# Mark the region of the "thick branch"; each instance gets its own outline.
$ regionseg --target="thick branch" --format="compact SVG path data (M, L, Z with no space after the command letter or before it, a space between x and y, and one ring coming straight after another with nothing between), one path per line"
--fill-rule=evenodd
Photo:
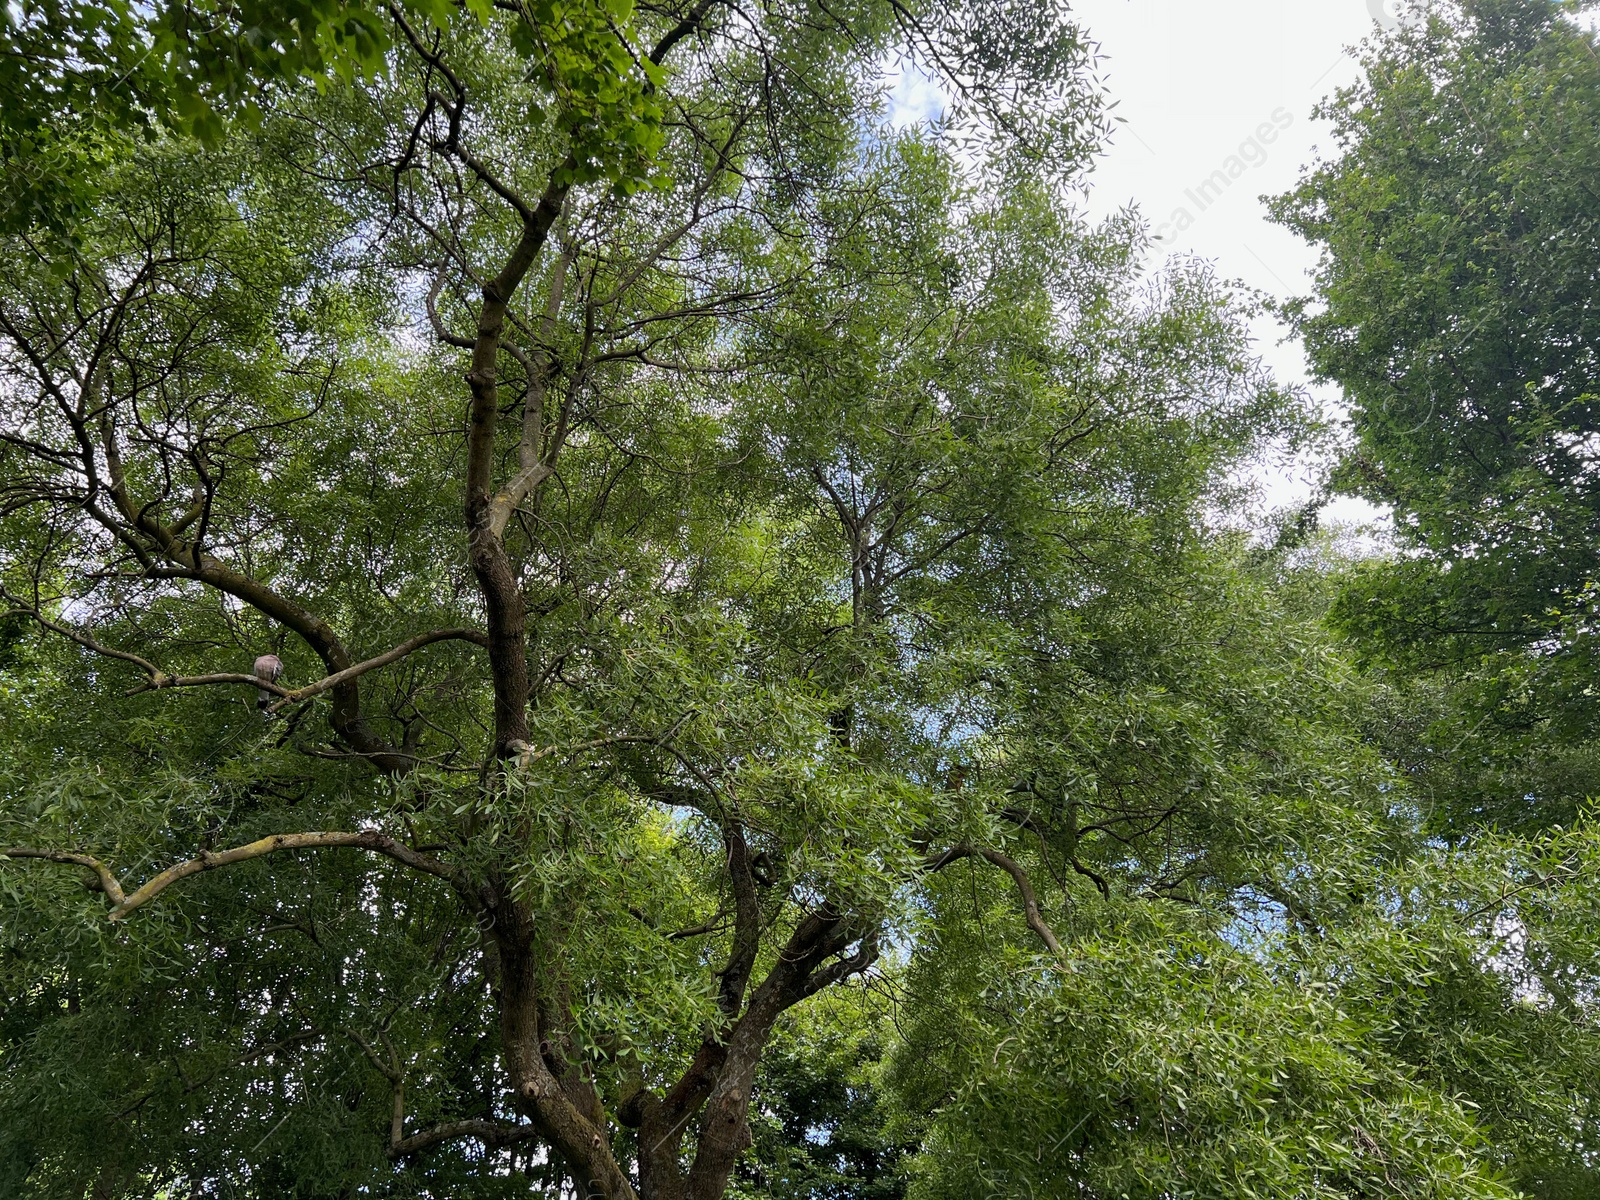
M204 852L199 856L168 868L127 894L106 865L90 856L46 849L12 848L0 849L0 857L33 858L90 867L99 875L101 886L113 904L107 919L117 922L156 897L169 886L192 875L260 857L282 850L337 848L357 848L381 854L413 869L456 883L460 874L453 868L373 830L360 832L313 832L274 835L223 852Z
M91 503L85 507L106 529L137 553L148 577L194 580L243 601L300 636L335 674L353 666L350 655L330 626L316 615L245 574L229 568L200 549L198 541L186 542L171 528L162 525L152 517L148 507L136 508L127 488L114 433L106 416L101 436L110 474L105 489L111 493L122 521ZM399 773L411 767L410 757L397 752L369 728L361 715L358 689L353 679L334 685L332 724L341 737L379 770ZM164 676L155 665L138 656L100 646L84 635L46 620L35 612L36 619L93 651L137 665L154 682ZM175 566L157 567L151 548ZM74 422L81 438L88 439L87 429L80 419ZM92 455L86 458L87 469L93 470Z
M183 574L242 600L299 635L336 675L354 666L347 649L332 628L319 617L248 576L227 567L207 556ZM411 768L412 758L396 750L369 728L361 714L358 686L353 678L332 686L333 699L332 722L335 729L355 750L381 771L402 772Z
M750 1144L748 1109L757 1067L780 1013L812 994L811 984L827 976L830 968L818 975L818 966L845 950L851 940L843 917L827 902L799 922L776 962L749 999L748 1008L727 1036L725 1050L712 1078L699 1085L706 1088L695 1156L685 1181L690 1200L711 1200L724 1194L736 1160Z
M497 275L485 284L467 380L471 390L469 417L465 512L470 562L485 600L494 703L496 754L503 758L512 756L511 743L528 741L526 705L529 688L525 640L526 604L513 567L494 525L493 484L498 397L498 359L509 302L538 255L564 203L569 186L555 182L558 172L552 176L537 206L524 218L522 236Z
M332 627L314 614L252 578L182 544L165 529L146 522L139 527L177 567L149 567L145 573L148 577L194 580L247 603L271 619L293 631L314 650L332 672L342 678L327 685L333 694L331 721L334 728L360 756L382 772L393 773L408 771L415 763L411 756L395 749L370 729L361 713L359 691L355 678L363 671L344 676L355 663ZM138 660L156 687L187 686L215 683L243 683L287 697L288 690L250 676L201 676L180 684L179 677L168 678L151 664Z
M823 989L867 968L878 956L878 939L871 932L861 939L857 953L823 967L829 959L844 952L853 939L842 916L828 903L802 917L739 1017L728 1030L706 1038L686 1071L665 1095L658 1097L643 1089L631 1096L618 1113L622 1123L639 1127L640 1174L647 1193L703 1200L722 1196L735 1162L749 1143L748 1110L756 1069L780 1013ZM701 1116L698 1141L691 1169L686 1175L681 1168L682 1146L687 1128L698 1112ZM741 843L730 836L730 860Z
M731 824L726 831L727 861L735 905L735 929L728 961L720 976L718 1003L725 1018L731 1021L739 1013L745 990L760 947L760 907L747 843L742 829Z
M311 612L253 578L227 566L202 550L200 534L186 543L174 529L163 525L152 516L150 506L136 507L129 491L108 407L101 417L101 441L108 468L107 488L123 523L92 505L87 507L99 522L136 552L151 578L192 579L241 600L297 634L319 655L330 672L341 672L353 665L351 657L331 626ZM335 686L331 721L338 734L379 770L401 773L411 767L410 757L397 752L368 727L361 713L358 686L351 680ZM153 548L174 567L157 567L149 549ZM81 440L89 438L87 427L82 419L73 420ZM87 469L94 470L93 455L85 458ZM151 677L161 674L144 664Z
M599 1104L580 1106L552 1071L542 1049L546 1042L537 965L532 949L532 920L527 910L511 900L495 905L493 930L497 949L501 1036L505 1064L519 1108L530 1117L542 1135L571 1168L580 1194L604 1196L611 1200L634 1200L635 1192L625 1172L612 1153Z
M876 931L863 938L856 953L819 970L807 980L803 990L807 997L870 969L880 956L880 940Z
M494 496L490 503L489 526L496 538L502 536L511 515L537 486L554 471L555 461L561 450L567 428L565 408L547 452L544 446L544 428L543 415L546 390L555 363L551 347L554 338L556 322L564 296L566 279L576 252L576 244L569 242L564 248L554 270L549 293L539 332L541 344L532 356L515 352L522 364L526 379L523 403L523 420L516 477Z

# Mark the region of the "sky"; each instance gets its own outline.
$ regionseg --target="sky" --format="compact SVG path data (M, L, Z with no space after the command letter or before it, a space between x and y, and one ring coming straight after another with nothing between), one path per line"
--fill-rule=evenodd
M1195 255L1211 260L1220 275L1279 298L1308 292L1315 251L1289 232L1269 223L1261 197L1289 190L1321 148L1332 150L1328 127L1311 118L1316 102L1358 78L1355 50L1362 39L1395 20L1392 0L1078 0L1072 10L1102 51L1101 74L1120 122L1091 179L1086 205L1091 216L1106 215L1129 203L1138 206L1162 241L1152 267L1169 255ZM1302 350L1274 320L1257 322L1258 350L1282 381L1306 384L1308 374ZM907 121L936 117L943 98L926 79L903 75L894 93L893 119ZM1311 463L1262 472L1267 502L1276 508L1309 496ZM1377 512L1356 501L1339 501L1325 513L1325 519L1358 522L1374 520ZM1342 410L1338 390L1322 387L1312 389L1335 412Z

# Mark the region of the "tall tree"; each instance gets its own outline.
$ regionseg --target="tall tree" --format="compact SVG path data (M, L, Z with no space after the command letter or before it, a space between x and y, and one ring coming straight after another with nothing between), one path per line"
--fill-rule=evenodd
M234 123L105 142L101 178L67 212L19 217L0 256L0 511L3 515L0 800L0 1187L30 1199L169 1195L685 1198L884 1183L876 1145L923 1138L922 1193L999 1185L1247 1196L1273 1164L1302 1152L1324 1194L1506 1195L1486 1128L1581 1180L1587 1116L1570 1103L1538 1124L1509 1100L1481 1123L1455 1098L1493 1073L1431 1064L1444 1009L1393 1004L1383 1029L1416 1030L1424 1051L1365 1029L1414 896L1462 927L1451 961L1479 964L1480 1027L1498 1035L1514 997L1487 985L1500 921L1531 931L1540 985L1573 1001L1540 1014L1524 1044L1583 1048L1583 920L1555 885L1592 858L1582 838L1431 893L1404 873L1409 810L1353 714L1369 693L1275 595L1215 519L1243 462L1307 418L1255 361L1241 304L1198 266L1140 279L1141 228L1125 217L1093 228L1072 215L1069 188L1101 129L1087 42L1060 11L1016 3L703 3L688 8L605 5L374 11L382 71L241 66ZM822 1003L864 983L913 992L895 1065L904 1112L863 1112L785 1065L795 1037L829 1041ZM1136 1065L1193 1026L1196 1071L1222 1081L1175 1143L1166 1103L1053 1072L1067 1013L1106 1063L1123 1016ZM885 120L881 68L897 52L940 75L957 100L940 130L894 133ZM1046 1164L1026 1138L1064 1113L1096 1130L1093 1150ZM1036 1084L999 1129L974 1115L1013 1074ZM843 1167L781 1145L826 1128L842 1135ZM1307 1045L1278 1064L1302 1091L1263 1081L1260 1058L1292 1036ZM1250 914L1278 930L1269 958L1241 952ZM1176 1144L1182 1170L1139 1169Z
M1380 655L1432 680L1405 718L1424 733L1403 752L1419 774L1429 776L1440 817L1461 826L1485 818L1516 823L1566 820L1596 787L1595 648L1590 632L1600 538L1600 497L1595 473L1596 377L1600 356L1600 298L1592 265L1600 245L1600 49L1573 16L1592 7L1544 0L1466 0L1418 7L1415 17L1372 45L1361 81L1325 105L1340 151L1276 204L1277 218L1323 249L1314 295L1293 307L1316 372L1346 389L1356 439L1341 484L1393 509L1407 558L1362 573L1338 615Z
M1054 281L1027 275L1064 226L1049 189L1005 212L962 192L944 152L874 125L878 55L900 45L947 74L1000 169L1020 153L1059 177L1092 142L1097 110L1074 27L1034 8L877 5L755 12L709 3L623 25L514 12L440 27L390 9L388 72L367 87L269 94L271 117L208 152L168 138L121 151L90 215L65 231L37 225L9 242L5 291L7 594L12 611L58 642L26 663L5 807L11 861L89 870L115 926L86 941L59 938L61 887L36 871L8 934L18 965L10 1159L19 1188L117 1193L234 1178L259 1189L341 1193L383 1176L494 1189L511 1163L600 1196L719 1196L748 1141L747 1108L759 1057L783 1011L870 968L902 891L957 834L935 800L936 747L915 714L958 693L913 642L912 602L935 607L961 554L978 563L1027 530L1020 509L1064 422L1104 428L1091 406L1057 412ZM66 1109L30 1105L50 1047L105 1048ZM1173 387L1219 384L1220 412L1252 390L1226 358L1190 366L1175 352ZM992 518L958 488L967 449L995 468ZM904 446L860 426L855 410L892 400L905 411ZM825 392L804 387L828 346L862 369ZM222 699L276 694L268 726ZM1171 319L1227 321L1199 291ZM287 666L276 680L247 669L266 650ZM1242 446L1240 420L1216 443L1222 459ZM334 1149L349 1124L383 1134ZM388 1115L373 1127L363 1075Z

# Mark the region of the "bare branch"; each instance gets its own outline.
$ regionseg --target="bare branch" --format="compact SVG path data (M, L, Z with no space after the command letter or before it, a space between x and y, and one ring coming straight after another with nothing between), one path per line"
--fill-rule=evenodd
M532 1124L507 1125L484 1119L466 1119L445 1123L392 1142L387 1151L388 1157L395 1160L445 1142L473 1137L489 1148L501 1148L531 1140L539 1136L538 1128Z
M498 360L510 299L537 258L556 219L564 207L569 185L557 181L563 170L554 171L535 209L524 216L522 235L496 275L484 284L468 380L471 392L468 425L464 515L469 539L469 560L485 602L494 703L495 751L497 758L511 758L510 744L528 741L529 728L526 708L529 692L525 636L526 600L500 535L494 531L493 478L498 413Z
M287 689L269 680L261 679L253 674L235 673L216 673L200 676L173 676L158 672L146 683L123 693L128 696L132 696L155 690L229 684L247 685L254 689L271 692L281 697L288 697L293 694Z
M17 847L0 848L0 858L28 858L86 867L96 872L99 887L106 895L113 905L121 905L124 901L124 894L118 881L105 863L91 856L63 851Z
M46 620L30 609L22 608L14 611L31 614L42 624L101 654L136 663L151 676L146 683L125 693L130 696L150 691L218 685L237 684L273 693L281 698L269 710L274 712L286 705L304 701L344 685L371 671L391 664L428 645L445 640L463 640L482 646L487 645L487 637L480 631L468 628L455 628L432 631L419 635L376 657L351 666L298 689L290 689L251 673L215 673L198 676L171 676L138 656L100 646L84 635Z
M467 641L484 648L488 646L488 638L482 631L469 628L449 628L420 634L382 654L354 665L301 688L284 693L284 698L272 706L272 712L287 704L306 700L347 683L371 671L391 664L426 646L440 641L453 640Z
M164 870L127 895L108 867L90 856L64 851L16 847L0 849L0 857L40 859L89 867L99 875L100 885L113 904L107 918L118 922L175 883L190 876L240 862L249 861L280 850L339 848L357 848L380 854L419 871L458 884L460 880L459 871L376 831L354 832L313 832L273 835L239 847L216 853L208 852Z
M390 1061L386 1062L377 1052L368 1040L355 1028L347 1028L343 1031L360 1047L365 1055L382 1075L393 1083L398 1083L402 1076L391 1050Z
M977 853L1012 876L1021 896L1028 924L1058 959L1064 957L1064 951L1054 932L1042 917L1035 892L1026 873L1020 865L1001 852L988 848L978 848Z
M343 1031L360 1047L363 1053L393 1089L390 1141L385 1153L393 1161L442 1143L465 1138L474 1138L491 1148L501 1148L537 1137L537 1127L531 1124L509 1125L483 1119L465 1119L444 1123L408 1136L404 1136L406 1071L387 1033L380 1032L385 1053L381 1055L368 1039L352 1027Z

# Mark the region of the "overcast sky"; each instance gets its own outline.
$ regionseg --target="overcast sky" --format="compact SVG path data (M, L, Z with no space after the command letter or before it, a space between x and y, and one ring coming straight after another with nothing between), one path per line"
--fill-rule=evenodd
M1393 0L1077 0L1072 9L1102 49L1102 74L1122 122L1093 175L1088 210L1098 216L1135 203L1162 239L1162 254L1195 254L1214 261L1220 274L1279 297L1305 292L1314 253L1292 234L1268 223L1261 196L1288 190L1329 139L1327 128L1310 117L1316 102L1358 77L1352 49L1384 21L1392 21ZM1258 329L1261 352L1282 379L1304 382L1306 366L1298 344L1279 345L1285 331L1266 321ZM895 94L897 121L936 116L942 98L923 81L905 78ZM1307 490L1290 480L1272 480L1272 500L1286 504ZM1365 507L1341 504L1333 515L1349 520L1368 516ZM1325 401L1337 405L1337 392L1321 391Z

